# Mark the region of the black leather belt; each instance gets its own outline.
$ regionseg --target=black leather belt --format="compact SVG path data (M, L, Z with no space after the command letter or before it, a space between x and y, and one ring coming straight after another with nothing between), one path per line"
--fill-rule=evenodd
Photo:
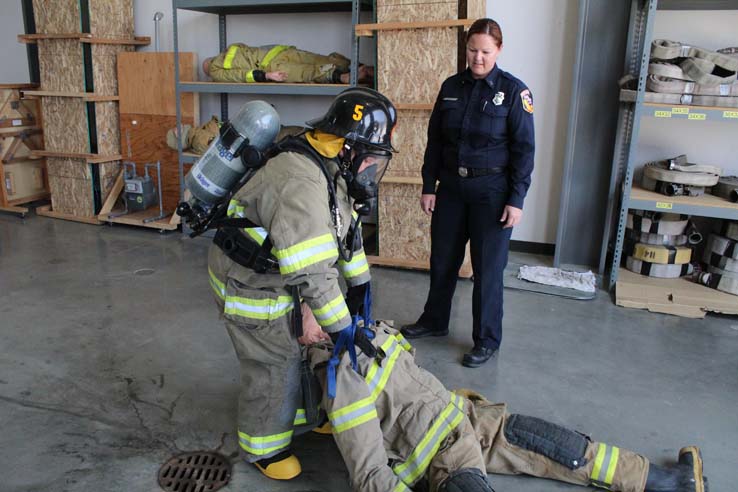
M466 178L471 178L484 176L496 174L503 172L507 168L505 167L479 168L471 168L460 166L457 169L457 173L459 177Z

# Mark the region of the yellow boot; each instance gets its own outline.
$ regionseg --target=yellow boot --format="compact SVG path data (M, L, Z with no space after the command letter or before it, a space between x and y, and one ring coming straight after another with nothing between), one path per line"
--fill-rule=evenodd
M301 465L298 459L289 451L285 451L272 457L263 459L253 463L265 476L277 480L289 480L298 476L301 472Z
M333 433L333 429L331 424L330 421L326 421L324 424L313 429L312 428L312 432L319 433L317 434L332 435Z

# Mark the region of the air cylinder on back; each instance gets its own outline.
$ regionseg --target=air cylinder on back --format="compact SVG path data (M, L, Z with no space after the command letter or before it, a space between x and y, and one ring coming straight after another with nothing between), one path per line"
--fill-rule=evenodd
M206 209L220 201L246 172L239 156L246 146L251 146L262 152L273 142L280 130L280 119L275 109L266 102L257 100L243 104L236 115L223 125L218 138L214 139L210 146L185 177L185 185L195 200L203 205Z

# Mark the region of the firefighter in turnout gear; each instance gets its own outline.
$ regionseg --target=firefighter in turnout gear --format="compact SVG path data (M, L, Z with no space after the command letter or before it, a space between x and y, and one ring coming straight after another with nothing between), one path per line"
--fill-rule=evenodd
M671 467L654 466L647 458L626 449L592 440L586 435L538 418L507 413L505 403L492 403L472 390L449 391L431 373L419 367L414 360L414 350L400 333L381 321L375 324L370 321L367 335L381 357L372 357L359 353L354 365L347 350L333 363L334 347L329 343L312 345L308 351L308 360L326 389L322 404L333 428L333 435L349 471L352 490L359 492L409 491L415 489L445 492L493 492L486 474L525 474L587 486L592 485L613 491L630 492L708 492L707 479L703 477L700 449L692 445L679 451L677 463ZM332 365L335 399L329 396Z
M311 410L303 405L301 382L302 355L297 337L311 341L339 334L345 339L351 324L351 315L361 308L370 280L369 268L361 243L358 214L367 212L392 154L391 133L396 121L396 112L390 101L376 91L356 88L346 90L338 95L325 115L308 123L310 130L298 137L289 137L277 144L266 163L233 195L228 208L228 217L249 220L255 227L218 231L209 252L208 264L210 282L240 363L240 392L238 406L238 440L245 459L254 464L265 475L274 479L292 479L302 471L299 461L289 450L293 436L311 428L305 417ZM324 335L316 334L307 324L302 334L301 310L308 307ZM349 288L346 299L340 289L338 275L343 276Z

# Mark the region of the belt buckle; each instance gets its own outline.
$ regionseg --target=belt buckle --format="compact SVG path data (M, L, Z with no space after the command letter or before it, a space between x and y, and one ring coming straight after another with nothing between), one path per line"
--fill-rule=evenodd
M469 174L468 170L466 167L460 166L458 169L458 173L460 177L462 177L466 178Z

